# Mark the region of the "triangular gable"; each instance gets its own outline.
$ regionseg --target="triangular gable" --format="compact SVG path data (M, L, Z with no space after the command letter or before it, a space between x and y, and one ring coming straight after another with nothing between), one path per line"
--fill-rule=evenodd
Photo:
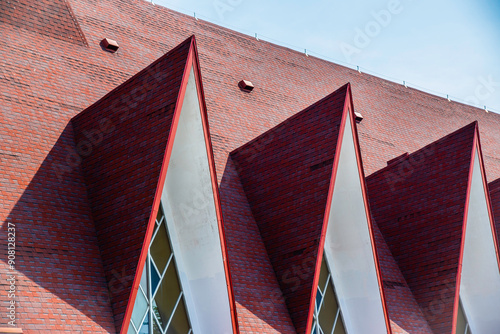
M249 143L234 151L231 156L237 166L240 178L276 274L297 332L304 333L311 331L314 303L321 265L328 212L325 212L330 205L333 187L332 180L334 165L336 170L343 133L349 132L353 140L355 126L349 85L347 84L328 96L285 121ZM378 286L378 270L374 269L377 293L380 302L382 322L384 322L383 305L381 290ZM365 216L368 211L362 202L359 209ZM367 226L368 240L371 248L373 238ZM371 265L376 268L376 257L372 251ZM361 160L355 161L355 172L358 173ZM354 153L360 158L356 142ZM348 131L343 130L348 123Z
M195 40L193 36L140 72L73 119L77 148L80 143L91 143L89 151L82 162L107 277L109 284L117 331L123 333L127 332L161 201L164 208L170 240L176 256L177 267L191 323L195 330L207 325L207 316L211 316L211 321L219 320L219 324L214 327L222 333L236 332L234 304L226 255L221 213L207 117ZM202 194L203 204L184 203L183 210L192 214L192 209L204 212L205 223L214 232L208 240L191 240L208 243L204 260L198 254L187 254L185 249L179 249L185 241L179 236L178 225L181 221L169 206L175 195L167 199L169 173L170 165L191 163L200 165L196 182L201 182ZM197 161L179 161L180 149L196 154ZM207 297L225 300L216 308L207 307ZM197 138L194 142L188 143L179 137L184 137L187 130ZM193 280L202 279L213 274L215 278L196 285ZM194 266L200 267L194 278L190 269ZM184 187L193 192L192 183ZM211 264L210 268L203 265L205 260ZM196 289L204 290L203 297ZM205 308L206 312L200 312L199 307ZM199 218L196 223L201 225Z
M473 123L409 155L403 156L389 163L387 167L371 175L367 179L372 214L419 305L433 331L439 333L451 333L454 319L456 282L460 256L461 238L467 193L470 166L477 123Z
M500 318L497 313L500 308L500 262L497 238L483 162L478 130L476 126L470 169L466 208L464 219L460 264L457 280L459 284L456 290L455 309L455 320L459 311L459 299L471 333L495 333L500 327ZM461 334L458 330L454 328L453 333Z
M371 220L366 193L365 179L363 171L350 88L347 93L344 109L344 126L339 133L338 152L335 156L334 167L324 221L320 251L324 248L324 253L332 276L343 317L344 325L349 333L388 333L389 329L384 300ZM314 304L313 298L310 304ZM317 269L316 278L319 273Z

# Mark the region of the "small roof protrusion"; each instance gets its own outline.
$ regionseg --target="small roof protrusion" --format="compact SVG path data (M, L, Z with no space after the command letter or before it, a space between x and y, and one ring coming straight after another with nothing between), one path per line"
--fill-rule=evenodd
M355 118L356 123L360 123L364 118L361 113L357 112L354 112Z
M249 92L251 92L254 88L254 87L253 83L247 80L241 80L238 84L239 88L244 91Z
M117 42L114 40L108 38L104 38L101 42L100 44L103 49L109 52L114 53L118 50L119 46Z

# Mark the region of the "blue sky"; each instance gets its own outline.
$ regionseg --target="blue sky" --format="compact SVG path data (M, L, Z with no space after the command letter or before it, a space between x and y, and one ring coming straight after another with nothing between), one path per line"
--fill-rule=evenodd
M406 81L407 85L441 96L449 95L452 100L463 102L500 113L500 0L366 0L334 1L318 0L302 1L290 0L286 1L200 0L152 0L157 4L192 15L196 12L197 17L254 36L256 32L260 38L301 51L306 49L309 54L330 60L340 64L355 68L359 66L362 71L398 82Z

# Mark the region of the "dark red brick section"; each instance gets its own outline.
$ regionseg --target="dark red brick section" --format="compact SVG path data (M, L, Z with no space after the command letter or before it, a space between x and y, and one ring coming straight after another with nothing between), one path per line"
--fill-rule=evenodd
M461 248L461 244L470 169L477 123L473 123L421 149L375 173L367 178L370 205L374 219L382 233L407 283L424 313L434 333L451 333L452 326L456 281Z
M229 158L220 186L221 193L230 193L231 195L222 198L222 207L226 208L224 212L225 231L228 246L233 288L235 296L240 333L272 333L295 334L296 330L293 324L281 289L278 282L263 241L249 205L238 175L234 162Z
M110 287L112 305L117 333L120 330L146 233L147 224L153 208L153 202L159 179L168 137L191 43L190 38L72 119L75 130L76 151L82 158L82 166L102 257L107 280Z
M348 86L345 85L325 98L302 111L230 154L237 166L242 184L285 298L293 321L298 333L305 333L317 257L329 188Z
M377 225L373 222L373 229L379 264L381 272L383 289L391 325L392 334L404 334L408 333L433 334L428 324L423 311L420 307L415 298L397 264L393 257L385 240Z

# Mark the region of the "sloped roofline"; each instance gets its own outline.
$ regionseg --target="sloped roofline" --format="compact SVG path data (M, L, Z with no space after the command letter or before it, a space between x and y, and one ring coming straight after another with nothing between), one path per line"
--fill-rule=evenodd
M365 212L367 219L372 251L373 253L380 295L388 334L392 334L392 331L383 286L382 276L379 263L378 251L375 242L373 227L367 194L365 177L360 150L359 141L354 113L354 107L352 95L351 84L347 82L347 93L345 99L336 148L327 200L320 239L313 283L313 288L311 292L307 322L306 327L306 333L311 333L316 294L316 287L318 284L327 230L330 213L331 205L340 156L340 152L342 145L347 118L350 118L351 130L353 134L358 171L360 180Z
M409 154L403 158L405 159L399 160L396 162L399 163L404 160L408 160L410 159L421 152L424 151L428 150L433 147L437 144L447 140L450 136L451 137L464 130L464 128L471 126L473 123L477 123L477 121L476 121L469 123L454 131L442 137L437 139L414 151L410 153L406 152L404 152ZM389 163L387 165L382 168L379 169L368 176L370 178L374 176L384 172L389 169L393 167L393 164ZM399 157L395 157L393 160L397 159ZM391 161L390 159L389 162Z
M464 249L470 198L473 172L474 170L474 164L476 156L476 150L478 155L480 170L483 182L483 188L486 200L486 204L495 250L498 268L500 274L500 262L499 245L497 237L493 213L489 189L485 171L484 161L482 153L478 122L474 120L474 138L471 155L471 159L469 169L467 190L462 227L462 234L458 267L455 291L455 297L453 314L452 333L456 333L456 326L458 314L460 290L462 271Z
M139 287L141 276L145 263L154 228L156 217L159 209L163 187L166 177L178 124L190 74L191 68L194 70L195 81L201 111L202 123L212 184L212 188L222 251L223 262L230 306L232 327L235 334L239 332L236 311L233 289L227 255L227 245L223 226L221 205L212 146L208 122L208 117L204 93L195 36L193 35L184 42L190 41L190 46L187 59L183 73L181 84L173 115L171 130L167 140L167 144L155 193L151 214L149 218L145 237L142 248L126 310L121 328L120 334L126 334L132 314L133 308Z
M498 183L500 186L500 178L497 179L493 181L489 182L489 186L493 186L491 185L496 186Z
M300 117L305 113L324 102L331 97L332 93L331 93L303 109L287 118L283 121L267 130L251 140L240 146L231 152L230 155L232 155L238 152L246 149L251 146L256 144L261 138L271 134L278 128L282 127L286 124L291 123L296 119ZM350 85L350 82L339 87L335 92L337 92L341 90L345 87Z

